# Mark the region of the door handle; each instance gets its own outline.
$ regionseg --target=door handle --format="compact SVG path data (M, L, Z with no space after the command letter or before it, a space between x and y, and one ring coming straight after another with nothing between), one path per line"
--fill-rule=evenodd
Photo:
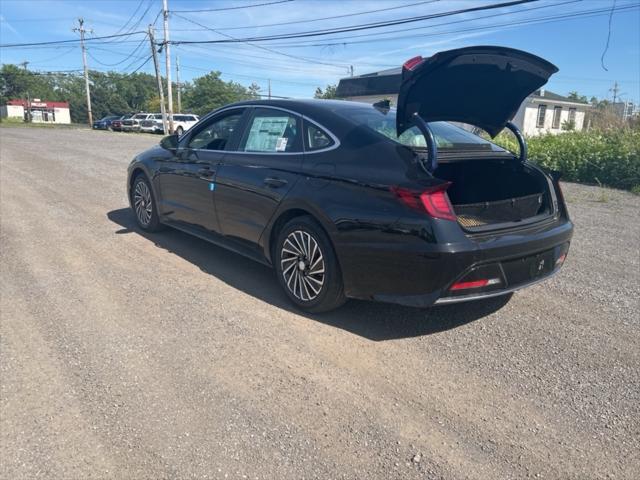
M288 183L287 180L279 178L272 177L268 177L264 179L264 184L271 187L276 188L282 187Z

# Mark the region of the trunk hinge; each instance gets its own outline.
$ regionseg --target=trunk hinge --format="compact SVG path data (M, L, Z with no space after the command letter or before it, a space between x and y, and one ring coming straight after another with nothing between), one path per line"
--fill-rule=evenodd
M525 163L527 159L528 154L528 150L526 142L524 136L519 128L515 124L511 122L507 122L506 127L508 129L514 134L518 142L519 146L519 160L521 163Z
M437 158L437 147L434 135L427 122L422 119L418 113L414 113L414 122L425 138L427 147L427 161L420 164L430 173L434 172L438 165Z

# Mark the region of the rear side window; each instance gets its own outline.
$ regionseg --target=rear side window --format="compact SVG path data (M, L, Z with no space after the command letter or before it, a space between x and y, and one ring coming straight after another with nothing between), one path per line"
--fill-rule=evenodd
M308 122L305 122L305 146L307 151L311 151L323 149L332 146L334 142L328 133L317 126Z
M250 122L242 150L247 152L270 153L293 153L302 151L302 146L301 123L299 117L284 111L265 108L256 109Z
M194 149L215 150L220 151L225 150L238 125L243 114L243 110L237 110L220 117L216 117L208 122L192 136L189 142L189 147Z

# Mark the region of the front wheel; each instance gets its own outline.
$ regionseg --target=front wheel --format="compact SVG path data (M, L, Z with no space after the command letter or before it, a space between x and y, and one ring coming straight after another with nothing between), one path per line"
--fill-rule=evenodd
M135 178L131 194L131 206L134 212L138 226L146 231L152 232L161 230L162 228L159 218L156 204L151 187L145 175L140 174Z
M305 311L318 313L335 309L342 305L346 300L344 293L341 271L334 251L328 236L312 217L296 217L288 222L280 232L275 246L274 257L275 268L278 279L282 287L289 298L296 306Z

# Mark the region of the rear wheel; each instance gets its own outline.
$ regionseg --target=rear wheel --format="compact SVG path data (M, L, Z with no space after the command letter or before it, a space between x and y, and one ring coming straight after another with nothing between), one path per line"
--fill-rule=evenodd
M146 231L152 232L157 231L162 229L157 210L157 206L149 183L145 175L139 174L134 181L131 193L131 206L134 212L138 226Z
M309 216L295 218L288 222L280 232L275 247L274 258L276 274L281 285L288 297L295 305L303 310L311 312L322 312L332 310L342 305L346 300L343 289L342 277L335 253L328 237L322 228Z

